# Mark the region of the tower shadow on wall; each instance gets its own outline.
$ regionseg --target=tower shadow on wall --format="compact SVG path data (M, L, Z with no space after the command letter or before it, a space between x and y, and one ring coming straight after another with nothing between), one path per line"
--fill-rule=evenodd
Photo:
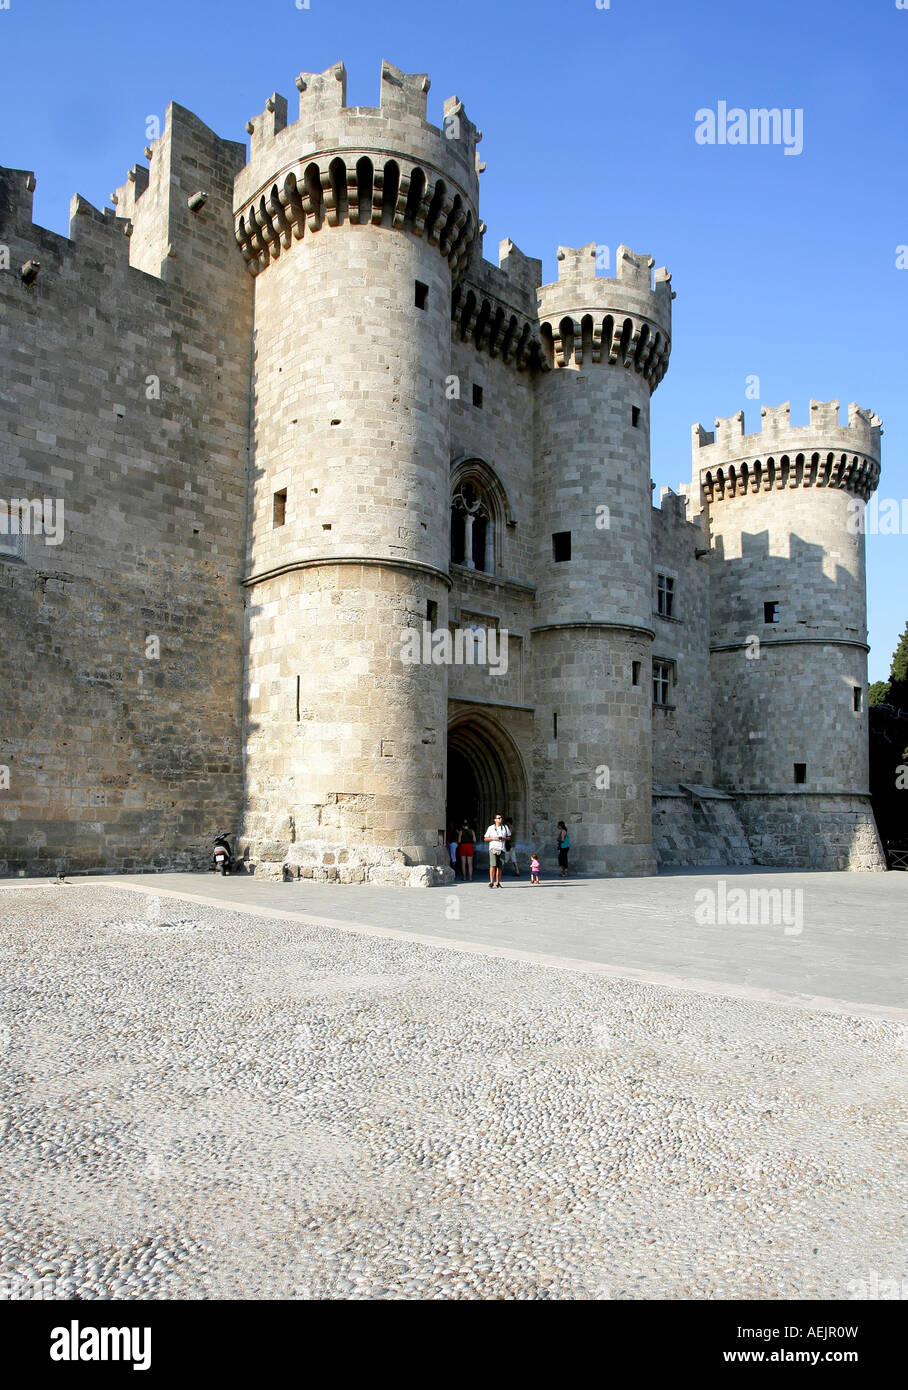
M741 533L741 556L726 557L723 536L715 537L710 563L723 566L723 582L711 586L710 642L716 787L738 796L738 804L746 814L748 797L739 793L779 793L779 825L795 856L811 831L811 815L819 816L819 794L841 793L845 797L869 797L869 748L866 681L866 629L855 625L853 614L866 611L863 586L826 546L809 542L795 532L788 534L788 555L771 554L769 530ZM836 831L843 861L856 849L861 830L857 817ZM856 752L853 761L841 755L849 746ZM803 798L804 820L799 819L798 799Z

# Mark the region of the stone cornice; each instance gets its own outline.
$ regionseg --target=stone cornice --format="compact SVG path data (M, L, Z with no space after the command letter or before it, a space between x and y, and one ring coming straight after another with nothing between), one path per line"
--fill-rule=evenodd
M779 797L792 798L831 797L865 801L869 803L871 799L871 793L848 790L813 790L809 788L797 787L791 787L787 789L748 789L736 788L729 793L733 800L742 797Z
M245 587L250 587L295 571L318 567L345 566L371 567L419 572L441 580L449 589L453 586L450 577L442 570L429 564L392 557L358 556L339 555L313 558L290 562L259 573L254 573L240 582Z
M477 218L465 193L445 173L427 161L415 161L388 150L335 148L295 161L294 167L281 169L274 179L268 179L238 213L235 236L251 274L257 275L307 234L348 222L405 231L436 246L449 263L454 278L466 263L476 232Z
M715 420L715 431L707 431L699 423L692 427L693 476L710 503L758 492L804 487L841 489L867 501L879 483L882 424L877 415L853 402L849 405L847 426L838 424L839 401L811 400L809 426L791 426L789 402L761 409L761 429L745 435L744 411Z
M711 504L750 494L800 488L840 490L866 501L876 489L880 475L880 463L866 455L816 449L811 452L784 453L741 460L700 469L700 481L707 503Z
M463 696L449 693L448 700L449 709L455 705L467 705L491 708L510 709L534 714L536 707L532 705L482 699Z
M520 310L514 308L466 278L456 288L452 297L452 335L464 343L472 342L477 351L486 350L493 359L499 356L506 365L513 364L518 371L540 367L547 371L549 366L539 334L538 323Z
M587 354L593 364L606 363L631 369L642 375L654 392L667 371L671 347L671 340L652 322L636 314L620 312L602 315L589 312L578 318L568 315L556 320L544 320L541 327L542 342L550 342L551 360L546 352L545 364L559 369L574 364L581 367Z
M536 586L531 584L452 563L450 570L452 581L459 585L476 582L482 587L496 588L521 597L532 599L536 594Z
M760 638L760 648L781 645L801 645L846 646L853 647L868 653L870 649L868 643L853 639L834 637L797 637ZM724 643L711 644L709 648L710 652L737 650L750 646L751 642L743 640Z
M603 620L592 620L588 621L570 621L533 626L530 632L534 634L551 631L566 630L588 630L624 632L650 640L655 640L655 633L652 629L632 624L620 623Z

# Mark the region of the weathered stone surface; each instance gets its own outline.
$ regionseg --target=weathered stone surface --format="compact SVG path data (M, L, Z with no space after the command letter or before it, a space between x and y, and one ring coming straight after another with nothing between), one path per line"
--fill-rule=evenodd
M271 881L283 881L285 877L284 866L279 862L262 860L257 862L255 866L255 878Z
M243 146L218 138L188 111L173 105L139 198L141 180L122 191L116 212L103 215L81 199L74 205L70 241L31 223L31 182L24 171L0 169L0 236L15 267L31 256L43 265L35 285L25 287L14 270L0 272L0 350L7 365L0 409L0 763L9 767L9 788L0 787L0 853L9 873L207 863L215 833L236 827L242 802L241 697L243 618L242 577L253 289L231 242L233 180L243 161ZM62 505L62 538L30 533L11 558L5 507L16 497ZM185 200L202 182L209 195L203 213L193 216Z
M671 792L654 792L653 808L654 846L661 866L728 865L748 865L754 863L754 853L741 820L734 799L694 799L686 792L676 789Z
M443 886L453 883L455 878L453 870L449 868L441 868L423 865L410 870L407 880L408 887L422 887Z

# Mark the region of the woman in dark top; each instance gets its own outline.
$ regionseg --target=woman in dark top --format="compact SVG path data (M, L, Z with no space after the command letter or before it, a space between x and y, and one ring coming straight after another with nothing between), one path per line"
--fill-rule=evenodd
M558 822L557 848L558 852L558 862L561 869L561 877L568 877L568 853L570 846L570 838L565 824L562 820Z

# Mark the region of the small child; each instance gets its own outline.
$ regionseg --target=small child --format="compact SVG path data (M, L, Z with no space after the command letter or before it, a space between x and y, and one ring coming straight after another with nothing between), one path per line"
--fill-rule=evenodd
M530 880L531 884L538 884L539 880L540 862L535 851L531 853L530 872Z

